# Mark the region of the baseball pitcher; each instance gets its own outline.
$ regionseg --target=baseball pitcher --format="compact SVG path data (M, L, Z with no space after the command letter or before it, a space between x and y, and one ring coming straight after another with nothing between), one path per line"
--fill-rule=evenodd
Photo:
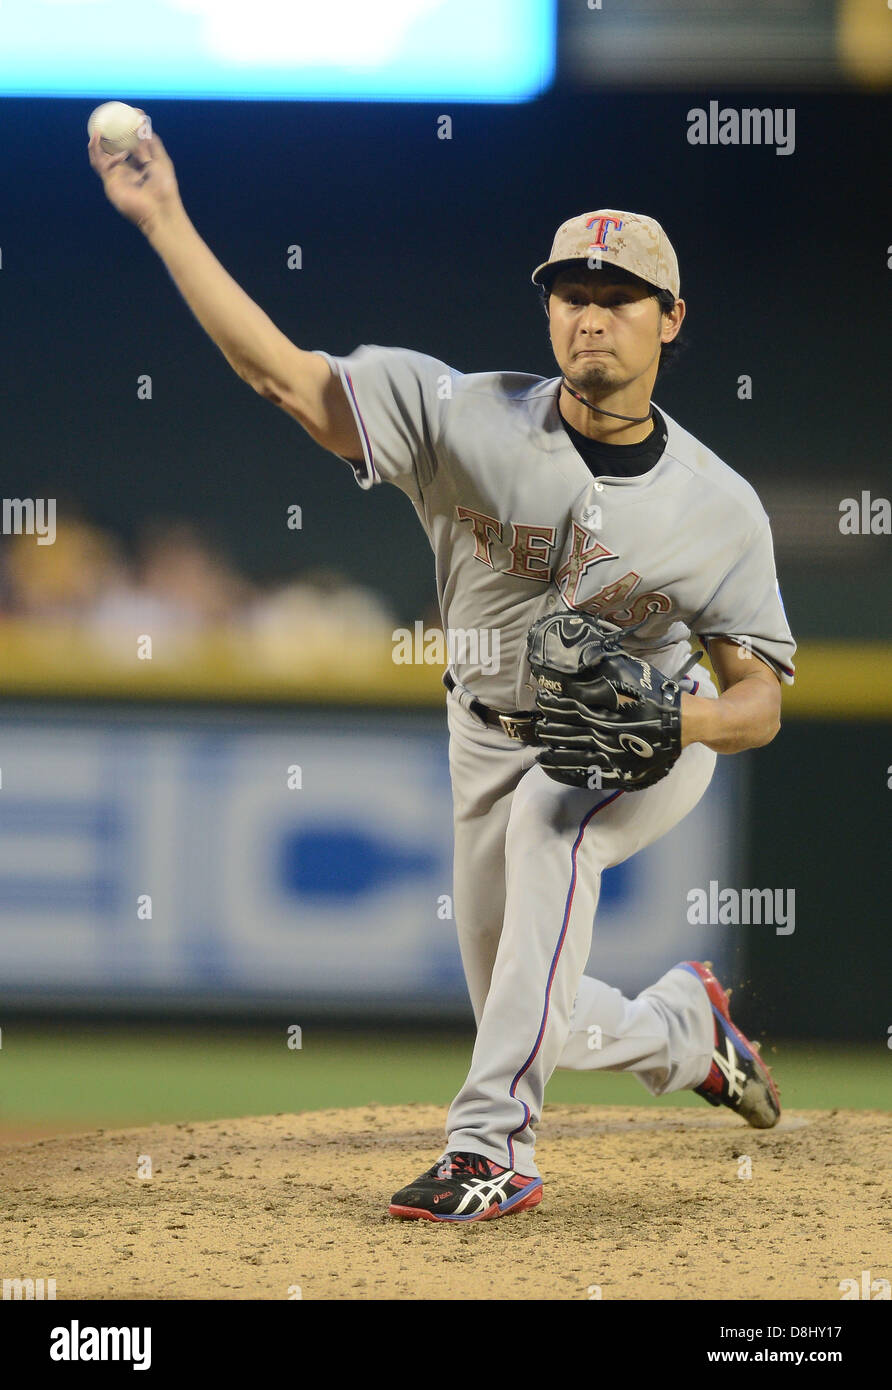
M752 487L651 400L658 368L673 349L685 315L676 256L663 228L649 216L606 208L572 217L558 229L549 257L532 272L547 318L557 374L548 379L510 370L466 374L416 351L365 345L343 359L295 346L229 276L193 227L180 199L172 162L155 133L132 154L106 155L94 135L88 153L112 204L145 234L193 312L241 379L298 421L316 442L348 463L362 490L387 481L408 495L433 547L443 628L498 635L455 652L444 675L454 807L454 901L462 959L478 1030L469 1072L448 1113L445 1150L430 1168L392 1196L392 1216L458 1222L488 1219L536 1207L543 1193L533 1147L547 1081L556 1067L631 1071L655 1096L688 1088L760 1129L775 1125L781 1112L776 1087L756 1048L731 1021L727 994L706 963L683 961L634 998L585 973L603 873L667 833L700 801L720 755L765 745L779 732L782 684L792 684L794 645L778 590L768 517ZM481 664L480 651L500 651L500 662ZM695 642L708 649L714 681Z

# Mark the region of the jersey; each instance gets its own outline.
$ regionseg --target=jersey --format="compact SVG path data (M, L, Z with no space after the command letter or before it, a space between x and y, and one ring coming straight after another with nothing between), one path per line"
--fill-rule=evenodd
M363 345L346 357L323 356L342 381L362 442L362 460L348 460L362 489L390 481L408 495L433 548L440 610L455 677L487 704L501 710L529 709L534 705L535 684L526 659L526 634L533 620L560 604L589 611L625 629L645 620L622 644L671 677L691 656L691 638L728 637L766 662L787 685L793 682L795 648L778 587L769 520L752 486L662 410L668 437L657 463L643 475L594 477L565 430L557 405L561 379L513 372L462 373L436 358L408 349ZM470 637L484 632L496 640L474 642Z

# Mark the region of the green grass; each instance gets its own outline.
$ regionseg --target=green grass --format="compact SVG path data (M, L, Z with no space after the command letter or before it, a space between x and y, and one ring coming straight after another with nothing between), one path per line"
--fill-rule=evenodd
M0 1129L42 1126L68 1129L123 1126L382 1103L428 1102L446 1107L463 1081L470 1057L471 1036L329 1030L305 1032L301 1050L288 1050L282 1028L245 1032L208 1025L206 1030L170 1028L44 1028L13 1023L4 1028L0 1053ZM781 1044L767 1053L788 1108L863 1108L892 1110L892 1052L884 1047ZM547 1101L596 1104L703 1105L689 1091L654 1100L633 1077L614 1073L578 1073L558 1071L548 1086Z

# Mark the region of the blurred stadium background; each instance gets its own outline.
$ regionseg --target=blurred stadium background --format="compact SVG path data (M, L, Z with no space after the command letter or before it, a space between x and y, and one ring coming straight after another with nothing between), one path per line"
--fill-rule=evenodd
M494 4L469 45L467 3L409 4L376 59L359 28L366 5L347 6L348 56L320 29L321 6L291 7L295 53L313 50L315 65L259 42L237 67L238 13L160 0L144 16L147 50L115 51L104 4L6 3L1 10L3 499L56 499L55 543L4 526L0 550L0 1134L408 1100L448 1102L463 1078L472 1035L450 909L450 806L441 668L393 663L393 630L438 624L430 551L408 503L392 488L361 494L346 468L238 381L189 314L148 245L108 207L86 161L86 115L113 96L146 105L175 162L187 211L223 264L298 344L342 354L365 342L412 346L470 372L500 367L555 374L530 269L546 254L557 223L588 206L630 207L659 217L680 253L688 351L657 385L655 400L754 484L772 519L781 588L799 651L782 734L769 748L723 761L706 801L671 836L607 877L589 968L629 992L688 954L709 958L741 987L740 1021L768 1041L788 1105L892 1107L889 899L892 538L839 531L842 499L888 496L889 217L882 135L889 130L892 13L877 1L758 3ZM710 102L795 110L795 150L690 146L686 113ZM795 891L795 929L688 926L686 891L709 882ZM548 1099L699 1105L687 1095L654 1103L631 1080L557 1073ZM252 7L256 34L281 34L281 5ZM140 635L152 635L152 660L137 659Z

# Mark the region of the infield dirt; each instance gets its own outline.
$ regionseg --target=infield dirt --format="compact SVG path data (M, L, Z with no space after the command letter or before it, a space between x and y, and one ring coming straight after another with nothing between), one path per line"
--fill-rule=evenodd
M460 1226L388 1217L390 1194L432 1164L444 1148L442 1109L415 1105L335 1110L50 1137L0 1148L0 1175L6 1206L0 1220L0 1271L4 1277L56 1278L56 1299L590 1299L621 1299L838 1299L843 1278L892 1277L892 1191L888 1163L890 1117L875 1111L804 1111L787 1114L776 1129L758 1133L724 1112L581 1106L547 1106L536 1150L545 1185L544 1201L534 1212Z

